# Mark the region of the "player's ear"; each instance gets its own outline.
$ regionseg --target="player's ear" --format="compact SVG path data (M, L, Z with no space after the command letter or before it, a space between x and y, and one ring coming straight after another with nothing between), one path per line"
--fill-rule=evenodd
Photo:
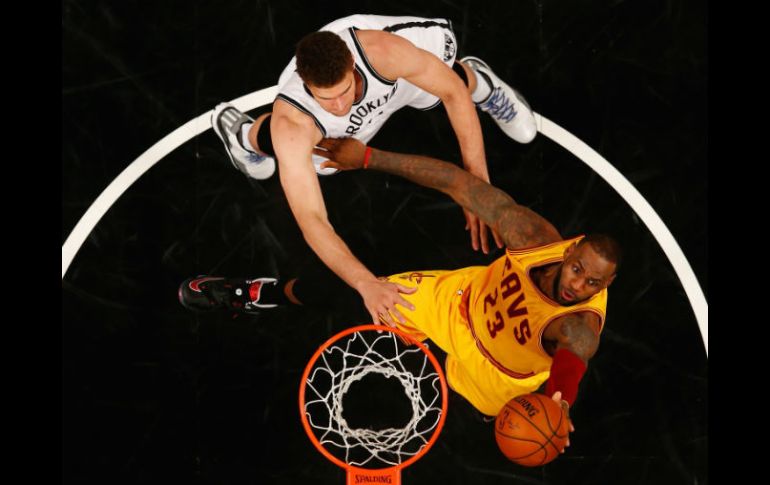
M574 251L577 246L577 242L574 242L564 250L563 257L565 261Z
M614 281L617 274L616 273L614 274L608 278L607 283L605 287L605 288L610 286L610 284Z

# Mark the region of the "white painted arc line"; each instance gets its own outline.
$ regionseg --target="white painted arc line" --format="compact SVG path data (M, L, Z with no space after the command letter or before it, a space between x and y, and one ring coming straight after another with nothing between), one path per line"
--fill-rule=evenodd
M569 132L546 118L536 113L536 121L540 132L560 145L588 165L619 193L646 225L656 239L671 263L683 286L695 314L702 336L706 352L708 356L708 305L702 290L690 265L677 242L665 224L652 207L635 187L613 166L593 149Z
M213 109L197 117L178 128L155 144L141 155L120 173L92 204L76 225L62 247L62 279L75 256L90 233L103 216L121 195L140 177L165 156L191 139L210 128L210 117ZM256 107L265 105L273 101L277 92L277 85L241 97L231 102L238 109L242 111L248 111Z
M551 121L535 113L538 129L541 133L568 150L594 170L620 194L648 227L668 257L681 281L695 314L703 338L705 349L708 356L708 307L703 293L687 260L668 229L657 214L638 191L606 160L576 137ZM142 175L169 153L211 127L210 111L201 115L175 130L154 145L128 166L99 196L80 219L62 247L62 279L83 243L100 219L121 195ZM238 109L245 112L265 105L273 101L278 90L277 85L242 96L230 102Z

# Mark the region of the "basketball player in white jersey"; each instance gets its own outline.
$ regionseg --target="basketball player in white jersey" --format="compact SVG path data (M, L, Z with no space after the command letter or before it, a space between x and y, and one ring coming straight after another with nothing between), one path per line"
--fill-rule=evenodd
M405 106L426 110L443 103L459 143L464 166L471 173L489 182L482 134L475 106L490 114L507 135L521 143L529 143L537 132L532 112L521 96L497 77L483 61L471 56L456 62L456 40L449 20L442 19L353 15L335 21L302 39L297 46L296 55L280 76L279 89L272 111L254 120L225 102L217 106L212 116L212 126L221 139L234 166L253 179L266 179L274 173L276 157L280 166L280 180L290 206L308 244L325 264L360 294L373 320L393 324L391 313L397 304L414 309L399 293L412 293L414 289L378 279L356 258L330 225L316 173L326 175L337 170L320 166L325 160L313 154L313 149L323 138L352 137L367 144L393 112ZM464 210L473 248L488 253L487 228L473 213ZM492 232L498 247L504 247L500 236Z

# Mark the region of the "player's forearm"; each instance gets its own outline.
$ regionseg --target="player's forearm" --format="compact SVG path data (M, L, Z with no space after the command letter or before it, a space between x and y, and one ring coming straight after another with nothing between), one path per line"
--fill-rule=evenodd
M465 208L477 214L479 218L492 227L499 219L499 208L516 204L508 194L492 186L478 177L469 173L450 163L419 155L395 153L372 148L369 164L369 168L387 172L398 175L418 184L444 192Z
M485 154L483 136L475 106L465 93L453 95L443 101L449 119L457 138L461 152L464 166L467 171L488 182L489 177Z
M368 163L370 168L379 170L401 176L421 185L439 190L450 196L460 205L474 213L491 228L498 232L507 246L513 248L533 246L560 240L560 236L554 227L541 216L528 208L517 204L509 195L477 177L449 163L423 156L408 154L402 154L373 149Z
M338 276L350 286L358 291L361 283L372 280L376 278L352 253L344 242L336 233L331 225L326 221L317 216L307 216L297 218L305 240L318 257Z

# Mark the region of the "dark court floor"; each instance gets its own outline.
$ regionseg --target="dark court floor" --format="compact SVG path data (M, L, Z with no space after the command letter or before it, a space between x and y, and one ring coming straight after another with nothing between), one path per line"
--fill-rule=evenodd
M453 2L358 1L347 7L297 1L135 1L117 2L64 0L62 14L62 192L62 244L93 201L127 165L168 133L222 102L275 84L298 39L332 20L353 13L445 17L453 20L460 55L477 55L525 95L535 110L570 131L608 159L646 198L675 236L708 300L706 7L702 2L681 0ZM344 483L344 473L316 452L301 427L296 403L301 371L316 347L339 329L366 322L367 314L356 301L327 309L284 308L254 316L192 313L179 306L175 292L182 279L195 274L290 277L319 264L295 225L276 176L264 182L249 180L232 168L218 139L210 129L172 152L128 189L90 233L62 280L62 475L64 483L157 484ZM680 280L651 232L618 193L578 159L542 135L526 146L508 139L486 115L480 114L492 183L553 222L565 237L598 230L615 235L626 249L626 263L609 292L608 315L600 349L591 362L572 413L576 429L566 454L542 468L523 468L507 461L496 446L493 431L458 394L451 394L445 430L427 456L403 472L404 484L708 484L708 360L696 319ZM460 209L445 196L393 176L369 171L339 174L321 180L331 222L356 255L377 274L488 264L502 253L473 253ZM459 163L458 147L442 107L426 113L406 109L396 114L371 144L402 152L418 152Z

